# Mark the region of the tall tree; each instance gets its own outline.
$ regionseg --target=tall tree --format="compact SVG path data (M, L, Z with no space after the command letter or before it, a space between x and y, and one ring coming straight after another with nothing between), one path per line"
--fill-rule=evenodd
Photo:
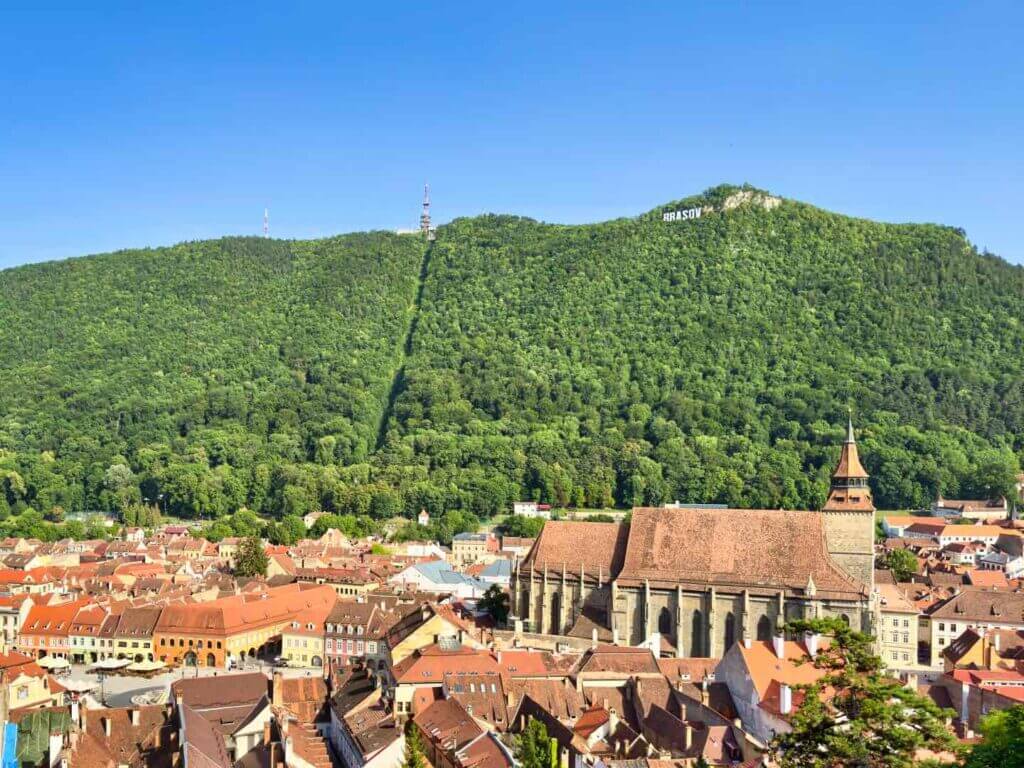
M481 609L488 612L499 626L504 624L508 616L509 610L509 594L497 584L493 584L488 588L480 599L478 604Z
M904 549L894 549L885 556L884 564L892 573L896 581L905 581L909 580L911 576L917 573L918 565L917 558L908 550Z
M553 768L551 740L548 735L546 727L542 722L531 717L522 733L516 736L514 754L515 759L521 768Z
M236 558L235 575L245 577L266 576L269 560L260 539L252 536L243 539L240 544Z
M804 693L803 701L790 720L791 731L778 736L771 746L772 754L782 768L838 768L848 766L861 766L873 768L911 768L917 750L923 748L937 751L956 748L956 741L944 722L947 714L931 701L884 674L882 662L873 652L873 637L851 630L840 618L792 622L787 628L796 633L815 632L828 638L814 658L806 661L824 672L814 684L799 687Z
M405 731L405 749L401 768L428 768L427 763L423 754L422 745L419 733L419 728L410 720L407 724Z

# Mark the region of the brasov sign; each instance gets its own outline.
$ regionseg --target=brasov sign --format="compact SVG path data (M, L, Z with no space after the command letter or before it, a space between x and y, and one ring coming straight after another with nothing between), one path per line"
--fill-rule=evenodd
M700 218L702 211L701 207L665 212L663 214L663 221L668 222L679 221Z

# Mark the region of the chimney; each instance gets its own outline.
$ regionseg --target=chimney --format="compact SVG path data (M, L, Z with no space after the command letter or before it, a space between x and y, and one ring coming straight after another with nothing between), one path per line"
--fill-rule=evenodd
M112 729L112 722L110 717L102 717L102 723L105 735L108 739L111 737Z
M692 748L693 736L693 731L692 727L688 721L684 721L683 738L684 736L684 749L688 752Z
M276 706L280 706L283 702L283 672L280 670L275 670L273 674L272 695L272 703Z
M804 637L807 654L813 659L816 657L820 643L820 635L812 632L807 632Z
M752 643L751 639L749 635L745 635L743 639L743 647L748 650L752 648Z
M609 734L613 736L616 731L619 723L619 718L617 713L614 708L609 711Z
M81 722L79 718L80 713L79 704L77 697L73 697L71 703L71 720L73 724L77 725L81 725Z
M619 642L618 628L613 628L612 633L612 644L618 646Z
M499 650L496 653L496 660L498 664L502 664L502 652L503 651Z
M792 691L789 685L782 683L780 686L780 699L779 706L781 714L789 714L792 710Z
M137 707L130 710L130 714L131 718L131 723L133 727L138 727L140 724L140 711Z
M998 630L993 630L993 642L992 642L994 650L999 654L1001 647L1001 638L1000 634Z
M591 650L596 649L598 644L598 632L596 627L592 629L591 644Z
M780 659L785 659L785 640L784 635L778 634L773 637L772 641L774 654Z
M271 722L269 719L264 723L263 732L263 742L264 746L269 746L272 740L271 726Z

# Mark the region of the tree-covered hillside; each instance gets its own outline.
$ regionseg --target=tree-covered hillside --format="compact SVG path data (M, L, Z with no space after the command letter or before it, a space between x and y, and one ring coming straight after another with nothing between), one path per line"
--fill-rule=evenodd
M851 404L879 507L927 504L936 492L965 497L1008 490L1017 467L1024 413L1024 270L973 250L959 230L932 225L891 225L850 218L724 186L640 216L586 226L559 226L504 215L462 219L440 228L430 248L416 237L374 233L303 242L231 238L0 271L0 518L12 512L120 508L163 494L169 512L216 517L243 506L276 516L319 508L378 517L426 508L492 514L520 496L566 505L654 504L671 500L787 508L820 505ZM664 222L661 211L705 206L700 218Z
M45 512L57 505L67 510L106 509L165 494L168 510L184 515L217 515L247 504L260 509L278 509L299 492L288 481L311 461L324 472L365 460L375 446L386 399L412 313L424 247L418 238L375 233L304 242L238 238L111 254L0 272L0 480L0 515L27 504ZM297 504L320 504L317 488Z
M672 500L789 508L822 503L849 406L853 405L878 503L886 508L928 504L936 492L973 496L1007 489L1024 420L1022 306L1024 271L973 251L959 231L941 226L883 224L835 215L810 206L723 187L639 217L586 226L556 226L504 215L459 220L442 229L432 257L405 390L397 401L390 453L401 463L428 460L436 478L469 470L507 495L532 494L559 504L652 504ZM715 208L699 218L666 223L660 212L699 206Z

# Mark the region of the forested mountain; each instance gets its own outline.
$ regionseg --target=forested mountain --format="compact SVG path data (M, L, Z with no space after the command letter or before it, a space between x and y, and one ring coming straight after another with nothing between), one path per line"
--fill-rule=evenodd
M435 243L380 232L301 242L235 238L24 267L0 273L0 517L12 511L119 507L164 493L169 512L214 517L244 506L276 516L321 508L384 517L403 511L461 509L487 516L522 496L564 505L609 506L674 500L788 508L820 505L851 405L879 507L926 505L936 494L974 496L1011 489L1024 421L1024 270L973 249L959 230L935 225L894 225L849 218L745 188L719 187L636 217L586 226L560 226L507 215L459 219L439 229ZM665 222L662 211L703 207L699 217Z

